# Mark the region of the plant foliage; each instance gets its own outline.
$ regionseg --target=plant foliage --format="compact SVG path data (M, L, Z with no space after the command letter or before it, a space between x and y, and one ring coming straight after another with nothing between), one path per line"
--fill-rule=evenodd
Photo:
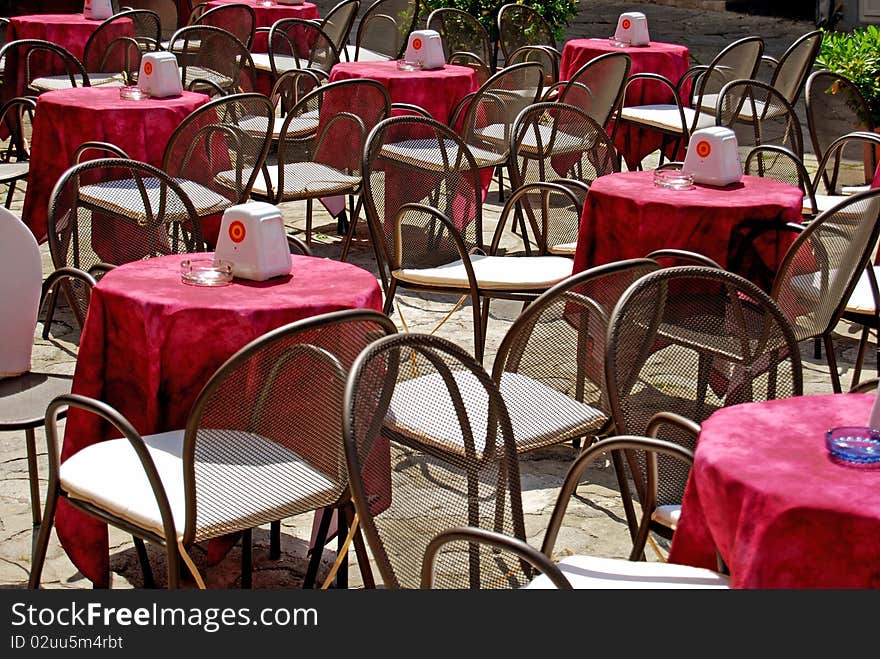
M497 40L497 16L500 8L505 4L509 4L511 0L424 0L428 11L440 8L453 8L463 10L478 18L481 23L489 33L491 41ZM536 9L550 25L557 40L562 40L565 26L578 14L578 0L523 0L517 3Z
M865 98L869 106L874 125L880 125L880 26L870 25L864 28L855 29L849 32L825 31L817 60L818 64L844 76L853 82Z

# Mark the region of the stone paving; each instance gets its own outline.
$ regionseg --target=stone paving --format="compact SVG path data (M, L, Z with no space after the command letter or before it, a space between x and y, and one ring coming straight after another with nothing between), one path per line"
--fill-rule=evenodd
M766 53L779 56L793 39L814 27L809 23L768 17L677 8L644 3L594 0L581 3L581 13L570 27L565 38L610 35L621 11L643 11L648 17L652 39L688 44L695 62L706 62L724 45L749 34L762 34L767 42ZM34 532L31 525L23 433L0 433L0 586L15 588L27 585ZM578 503L571 511L557 546L560 554L572 552L621 557L628 554L629 542L621 500L617 495L613 471L606 467L589 471L594 506ZM558 489L575 449L563 445L522 457L523 497L530 543L538 546ZM303 516L284 521L283 555L278 561L268 559L268 530L259 528L254 534L255 552L254 588L287 588L300 586L312 516ZM401 331L432 332L456 302L453 296L399 294L393 318ZM63 314L53 326L52 339L44 341L35 333L34 369L70 373L74 371L78 332L69 316ZM111 529L111 561L114 588L140 587L142 581L130 537ZM53 536L42 580L46 588L88 588L92 584L75 570ZM521 308L518 303L495 301L492 306L486 352L488 367L502 336ZM209 588L238 587L239 553L235 548L220 564L203 570ZM806 394L831 392L825 361L812 358L812 345L803 345ZM471 350L473 345L470 309L465 304L436 332ZM315 254L338 259L341 246L331 217L316 212ZM841 323L836 340L839 365L848 384L858 336L856 328ZM376 273L376 267L363 225L350 260ZM491 191L486 206L486 236L490 238L500 209L496 191ZM290 228L302 227L303 204L288 204L283 210ZM39 432L41 491L45 491L45 437ZM150 549L158 582L163 583L163 553ZM335 557L328 544L322 570L327 570ZM873 350L869 350L866 372L874 372ZM356 586L360 579L354 564L350 570L351 583ZM44 244L44 272L49 272L52 265ZM504 244L515 246L520 238L508 233ZM195 560L204 567L205 554L196 549ZM335 3L318 0L322 13ZM23 195L17 194L16 209L20 211Z

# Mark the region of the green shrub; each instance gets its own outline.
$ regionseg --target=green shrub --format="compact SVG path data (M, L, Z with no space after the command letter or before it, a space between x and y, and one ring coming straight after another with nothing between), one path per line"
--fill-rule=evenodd
M870 25L864 28L855 29L850 32L825 31L817 60L818 64L844 76L853 82L865 98L869 106L874 125L880 125L880 27Z
M509 4L511 0L424 0L429 11L435 9L447 7L462 10L476 16L489 33L491 41L496 41L498 36L497 31L497 17L499 9L505 4ZM562 39L565 27L578 13L578 0L524 0L518 3L536 9L550 25L558 42Z

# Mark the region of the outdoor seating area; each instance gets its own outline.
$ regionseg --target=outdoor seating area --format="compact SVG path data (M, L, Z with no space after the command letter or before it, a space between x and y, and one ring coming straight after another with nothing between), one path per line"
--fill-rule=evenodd
M576 1L562 18L537 4L508 3L478 17L437 0L210 0L113 0L105 17L96 1L0 17L0 297L6 302L0 372L0 586L17 589L876 589L880 550L866 539L880 528L880 402L875 404L880 363L880 112L857 81L829 67L824 31L805 21L748 16L697 35L701 12L645 2Z

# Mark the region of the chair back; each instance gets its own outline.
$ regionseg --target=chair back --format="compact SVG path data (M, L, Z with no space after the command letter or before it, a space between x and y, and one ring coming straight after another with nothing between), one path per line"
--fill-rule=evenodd
M20 218L6 208L0 208L0 292L0 297L5 309L0 322L3 340L0 344L0 378L18 375L30 370L35 328L41 294L42 274L42 263L39 246L33 234Z
M823 35L822 30L813 30L803 35L794 41L780 58L771 78L770 83L791 105L795 105L804 87L819 52Z
M49 41L37 39L21 39L7 42L0 50L0 61L4 61L3 72L3 98L11 98L19 96L36 95L39 91L31 87L31 83L39 78L58 75L67 77L67 81L71 87L90 86L89 78L82 63L65 48Z
M803 158L803 139L800 120L791 104L786 99L779 90L769 84L755 80L734 80L725 85L719 92L716 107L716 125L729 127L736 132L739 146L744 150L755 146L772 145L783 147L792 152L799 159Z
M843 199L838 205L820 214L807 225L787 251L775 278L771 295L783 311L791 324L798 339L802 340L827 333L836 325L852 293L876 246L880 229L880 189L872 189Z
M482 187L479 169L473 155L457 133L445 125L425 117L411 115L388 118L379 123L368 136L362 164L363 180L363 201L381 268L425 267L447 263L460 257L454 240L461 239L467 248L484 248L482 234ZM438 231L436 224L421 213L409 213L401 223L396 220L402 205L414 203L430 206L450 219L458 230L456 237L445 231ZM407 243L407 258L415 258L415 262L402 262L401 245Z
M163 168L169 175L198 183L200 188L192 192L193 201L202 215L219 213L227 206L246 202L268 153L274 128L274 109L268 97L254 92L219 97L190 113L171 135L164 151Z
M839 136L828 145L820 160L813 178L813 186L817 194L840 196L866 190L870 187L876 187L874 181L878 166L878 155L880 155L880 134L875 132L856 131Z
M256 87L256 70L251 55L244 43L233 34L221 28L207 25L191 25L177 30L170 39L168 50L175 55L181 68L182 84L186 90L203 92L211 96L255 91Z
M574 73L559 94L558 101L581 108L601 126L607 127L612 116L623 101L624 89L631 70L632 59L627 52L614 52L601 55L589 61Z
M268 35L268 46L269 60L274 80L283 72L292 68L309 69L317 71L326 78L335 64L339 62L339 53L331 37L316 23L302 19L291 18L280 20L273 24ZM290 62L285 66L281 66L285 62Z
M88 272L103 264L117 265L163 254L198 252L205 250L198 215L192 202L181 184L164 171L142 162L115 158L99 158L72 166L60 178L50 196L47 223L49 247L54 267L72 266Z
M459 9L449 8L441 8L431 11L426 22L426 28L436 31L440 34L447 62L472 67L477 73L478 83L482 85L494 71L492 67L492 52L488 32L474 15Z
M423 555L430 541L438 532L463 525L489 529L523 539L525 532L521 500L519 472L511 424L503 398L494 382L478 363L462 349L439 337L420 334L400 334L375 341L358 357L347 381L343 411L343 432L353 500L374 559L386 588L419 588ZM518 559L466 543L466 550L445 552L435 566L435 586L443 588L508 588L522 585L528 580ZM413 428L430 428L429 434L419 434ZM390 485L387 475L390 463Z
M359 22L356 33L355 61L361 58L360 50L365 49L391 59L399 59L404 53L410 34L414 28L420 12L421 0L377 0L366 9Z
M360 0L342 0L325 15L321 21L320 26L330 39L339 54L344 53L352 28L360 7Z
M184 23L188 19L188 14L184 16L179 15L177 0L125 0L121 3L126 7L133 9L144 9L152 11L158 15L161 23L161 39L169 39L179 27L183 27Z
M754 79L761 61L765 44L760 36L750 36L738 40L721 50L693 84L692 93L694 100L692 107L702 108L706 110L713 111L718 100L717 96L726 84L735 80L748 79Z
M527 45L550 46L555 49L556 43L552 30L544 17L534 8L520 4L510 3L500 7L497 17L499 47L506 63L514 52L520 48Z
M807 122L816 160L821 160L829 146L832 142L843 135L856 131L873 132L875 126L868 103L856 85L845 76L828 70L820 70L810 74L806 84L805 101Z
M221 366L202 389L187 420L183 450L185 495L187 510L184 543L190 543L340 503L347 495L348 478L342 442L342 406L346 375L358 354L374 341L397 331L391 321L377 311L348 310L319 315L275 329L248 344ZM241 464L241 478L232 484L213 477L212 464ZM253 501L265 501L267 488L271 489L279 505L273 509L251 507ZM233 519L233 526L218 525L213 518L228 524ZM239 495L230 501L230 487ZM237 508L237 515L229 515L229 507Z
M283 119L302 98L319 87L323 83L320 75L310 69L294 69L280 75L273 85L269 98L275 108L280 108L275 126L276 133L280 131Z
M83 63L89 73L124 73L129 84L135 82L140 66L140 59L143 52L154 51L160 47L161 29L159 16L154 11L138 9L122 11L105 20L89 37L85 45ZM130 22L133 31L127 29Z
M0 109L0 127L6 130L9 137L6 145L0 153L3 162L29 161L30 157L28 140L27 136L32 134L33 117L36 110L36 103L32 97L15 97L4 103Z
M606 384L616 432L623 434L653 435L693 450L696 437L676 424L664 423L652 429L652 421L658 412L672 412L699 424L718 408L740 403L800 395L802 391L801 361L797 341L787 318L772 299L751 282L731 272L700 266L676 266L655 271L635 281L622 295L611 313L607 336L605 366ZM687 471L671 465L667 474L661 462L661 488L657 505L680 504L687 479Z
M208 9L202 13L193 21L192 25L208 25L221 28L233 34L249 49L254 37L256 26L256 18L254 8L250 5L243 3L230 3Z
M814 188L809 174L802 159L797 157L793 152L783 146L771 145L758 145L749 150L744 160L743 171L747 175L771 178L797 187L804 193L804 208L815 214L817 207Z

